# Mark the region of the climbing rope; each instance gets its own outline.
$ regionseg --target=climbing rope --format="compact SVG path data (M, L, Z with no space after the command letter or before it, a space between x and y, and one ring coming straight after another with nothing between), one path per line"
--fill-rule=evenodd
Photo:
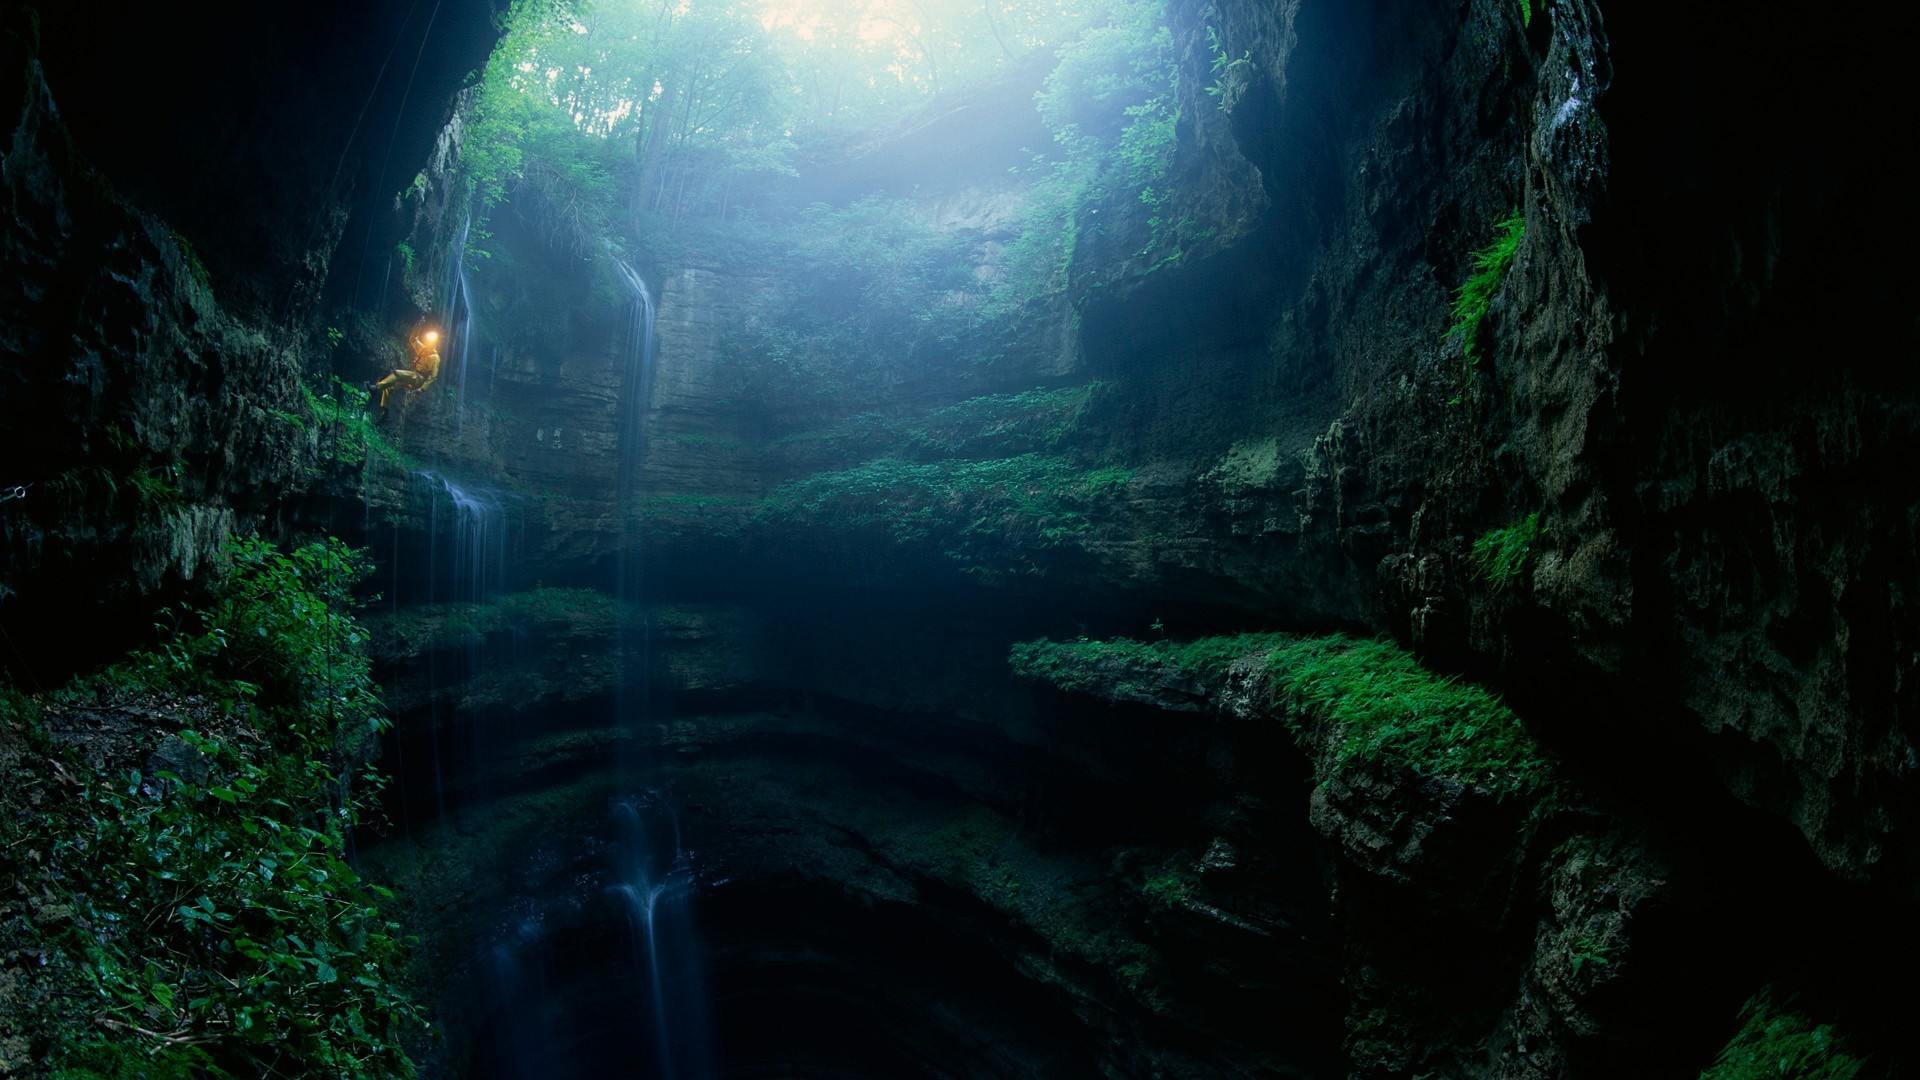
M0 504L25 497L27 493L27 485L16 485L10 488L0 489Z

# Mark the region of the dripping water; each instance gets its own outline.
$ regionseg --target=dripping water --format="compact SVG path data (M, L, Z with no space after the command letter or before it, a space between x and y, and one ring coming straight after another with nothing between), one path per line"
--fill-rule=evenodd
M494 489L461 483L443 474L423 470L419 475L437 488L430 502L428 568L429 602L446 605L477 605L511 588L512 534L505 499ZM487 714L483 708L462 708L458 702L444 701L438 691L442 681L451 686L472 685L479 677L485 660L483 635L468 631L458 648L428 651L428 705L436 805L442 821L447 820L449 788L464 779L467 808L485 804L481 781L487 756ZM458 737L443 741L443 732L454 732Z

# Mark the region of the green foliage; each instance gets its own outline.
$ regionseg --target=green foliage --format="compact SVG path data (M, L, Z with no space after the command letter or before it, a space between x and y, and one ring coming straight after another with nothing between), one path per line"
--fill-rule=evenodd
M1138 692L1162 674L1218 680L1236 663L1266 657L1260 666L1280 717L1303 740L1315 726L1333 733L1331 766L1370 762L1423 775L1460 777L1502 798L1542 794L1551 784L1551 766L1539 745L1497 697L1482 688L1429 672L1409 653L1388 642L1329 635L1246 634L1184 642L1128 640L1018 643L1009 658L1015 673L1082 692Z
M351 470L371 461L401 467L407 467L407 458L380 432L368 410L370 398L368 390L335 377L326 393L317 395L311 387L302 387L308 412L320 434L322 461ZM285 421L304 427L301 419L290 414L277 414Z
M1850 1053L1832 1026L1818 1023L1793 1008L1795 1002L1775 1003L1771 987L1752 997L1742 1008L1742 1027L1722 1050L1713 1066L1701 1074L1701 1080L1852 1080L1863 1072L1867 1061Z
M732 337L728 351L752 358L743 394L769 408L824 407L877 398L876 390L898 380L897 371L909 364L978 360L961 352L975 340L986 290L973 275L969 243L961 235L938 228L903 204L875 195L838 208L819 203L806 209L781 234L777 252L753 256L756 263L777 258L796 290L783 314Z
M1577 976L1585 966L1606 966L1610 964L1610 956L1615 946L1593 935L1585 935L1574 943L1571 958L1571 973Z
M1524 569L1540 536L1540 516L1536 511L1515 524L1489 530L1476 540L1472 549L1473 562L1478 573L1498 589L1507 587Z
M1454 322L1445 336L1462 341L1463 354L1470 368L1477 363L1479 329L1515 257L1524 234L1524 217L1516 210L1496 225L1496 237L1491 244L1470 255L1474 273L1458 289L1452 308Z
M1227 78L1237 69L1251 65L1250 50L1243 52L1243 56L1237 59L1230 57L1213 26L1208 26L1206 30L1209 49L1212 56L1209 69L1215 80L1206 88L1208 94L1214 98L1224 112L1228 107L1227 94Z
M1335 753L1337 761L1372 760L1426 775L1457 776L1491 790L1497 797L1538 794L1551 783L1551 767L1539 745L1500 699L1483 688L1429 672L1409 653L1388 642L1333 636L1302 639L1270 656L1269 665L1294 709L1291 722L1297 729L1308 719L1327 724L1342 734Z
M118 469L96 464L74 466L49 480L45 484L47 496L69 506L90 508L88 512L105 517L143 516L178 504L183 499L175 480L178 467L143 460L129 469ZM115 446L116 458L143 452L130 446Z
M763 527L877 531L897 545L930 543L967 571L994 578L1010 570L1042 574L1045 568L1031 558L1034 550L1058 546L1090 527L1087 512L1113 498L1133 476L1130 470L1117 467L1086 469L1065 458L1026 453L1015 457L980 461L946 460L925 464L886 457L845 470L819 473L781 486L759 507L755 522Z
M1149 233L1141 255L1179 258L1178 246L1192 221L1170 217L1161 202L1176 143L1178 72L1163 3L1158 0L1126 0L1111 7L1107 21L1086 31L1059 50L1059 62L1036 98L1037 109L1063 155L1057 160L1036 159L1018 236L1004 251L1005 275L995 303L1002 309L1015 307L1036 295L1069 287L1082 230L1101 207L1136 201L1148 209Z
M1217 679L1225 676L1233 662L1277 648L1293 640L1288 634L1239 634L1181 642L1166 640L1143 642L1123 638L1097 642L1084 638L1071 642L1034 641L1014 644L1009 658L1016 675L1049 682L1068 690L1093 693L1111 690L1134 692L1146 689L1153 678L1166 673L1185 679Z
M1523 18L1523 28L1530 28L1531 19L1533 11L1531 0L1520 0L1520 4Z
M369 568L365 558L334 539L282 553L255 539L235 543L231 577L210 611L162 612L173 623L157 647L35 702L13 695L5 704L6 726L26 739L5 783L39 789L36 812L0 818L0 834L18 887L0 895L0 935L39 956L46 1001L63 1002L40 1018L41 1057L57 1077L307 1075L386 1078L415 1072L399 1043L422 1019L393 981L402 953L397 927L375 909L380 887L364 882L345 859L345 838L371 797L375 778L350 773L385 724L352 612L351 586ZM47 734L41 715L111 716L130 712L145 718L115 750L101 734L85 755ZM148 744L152 724L166 716L183 726L156 752ZM144 757L152 771L101 762ZM97 720L82 730L111 730Z
M792 434L774 441L776 445L840 462L886 449L919 457L952 456L1004 456L1066 449L1092 399L1104 386L1096 382L1056 389L1037 388L1015 394L979 395L916 417L898 418L867 412L844 419L831 428Z
M1142 891L1149 901L1160 907L1178 907L1193 897L1198 885L1192 875L1170 870L1150 877L1143 884Z
M637 625L641 611L595 589L541 586L528 590L497 595L478 603L415 605L395 614L371 616L367 623L382 651L395 655L414 655L427 650L463 644L473 638L515 626L542 624L549 628L564 626L566 633L605 634L622 625Z
M177 230L171 230L170 234L194 278L202 288L211 290L210 276L195 248L187 238Z

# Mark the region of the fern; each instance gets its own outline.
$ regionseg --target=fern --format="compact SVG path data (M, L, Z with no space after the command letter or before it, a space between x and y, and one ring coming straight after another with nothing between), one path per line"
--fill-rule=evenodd
M1455 321L1445 336L1461 338L1463 344L1463 352L1469 368L1478 363L1477 341L1479 327L1515 258L1524 233L1524 217L1516 210L1496 225L1496 238L1489 246L1473 253L1471 259L1475 272L1458 288L1452 309Z
M1475 541L1472 551L1473 561L1478 572L1498 589L1502 589L1518 576L1528 560L1540 534L1539 514L1535 512L1513 525L1489 530Z

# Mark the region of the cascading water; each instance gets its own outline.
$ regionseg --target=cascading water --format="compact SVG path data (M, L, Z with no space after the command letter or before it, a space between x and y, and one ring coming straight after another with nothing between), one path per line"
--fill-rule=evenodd
M695 885L692 860L682 845L677 812L658 791L648 791L643 797L617 801L613 806L615 837L614 882L608 890L625 912L630 952L636 964L644 967L648 976L645 1008L654 1054L662 1080L697 1080L712 1073L702 969L691 909Z
M692 859L682 846L677 813L660 791L648 789L642 797L615 802L615 838L609 890L625 911L632 958L647 974L646 1000L637 1009L649 1030L660 1077L670 1080L698 1080L713 1073L699 948L692 916L695 882ZM655 300L643 279L632 266L616 259L616 268L631 297L625 338L618 491L625 530L616 586L618 599L645 611L645 533L637 524L640 476L646 453L646 429L657 349ZM644 729L650 714L651 622L643 616L620 644L624 674L614 700L617 721ZM623 773L644 780L645 760L622 760Z
M463 485L444 475L425 470L419 475L440 486L453 510L448 548L453 558L446 594L434 598L457 603L478 603L510 586L506 580L509 561L509 530L504 501L499 492L484 487ZM430 528L438 535L441 504L436 498Z
M446 328L450 337L448 364L450 370L455 408L456 427L463 426L465 404L469 397L469 360L475 349L475 320L466 257L472 224L470 211L450 244L446 278L442 294L448 297Z
M442 474L424 471L418 475L440 488L430 502L428 568L432 602L451 604L477 604L510 587L512 533L504 499L496 490L462 484ZM483 709L461 712L451 758L443 744L442 729L453 726L455 706L441 703L432 691L443 679L458 685L474 681L484 663L482 639L470 634L458 649L448 651L446 658L429 653L430 719L436 803L443 821L448 808L447 793L453 778L462 779L470 801L484 804L480 780L487 757L487 721Z
M640 473L645 454L645 431L656 349L656 310L652 295L639 273L624 260L615 260L615 267L630 296L626 333L623 345L624 366L621 413L619 474L617 491L624 534L616 570L616 596L644 612L644 532L635 527ZM646 680L650 665L650 624L643 615L636 632L624 635L619 647L621 669L629 675L621 680L614 700L615 716L626 722L645 722L648 705ZM627 686L638 683L637 711L629 705Z
M637 271L624 261L616 260L616 268L631 297L628 327L624 346L625 368L623 382L620 442L620 489L623 502L633 493L644 451L646 414L648 410L656 347L655 306L652 294Z

